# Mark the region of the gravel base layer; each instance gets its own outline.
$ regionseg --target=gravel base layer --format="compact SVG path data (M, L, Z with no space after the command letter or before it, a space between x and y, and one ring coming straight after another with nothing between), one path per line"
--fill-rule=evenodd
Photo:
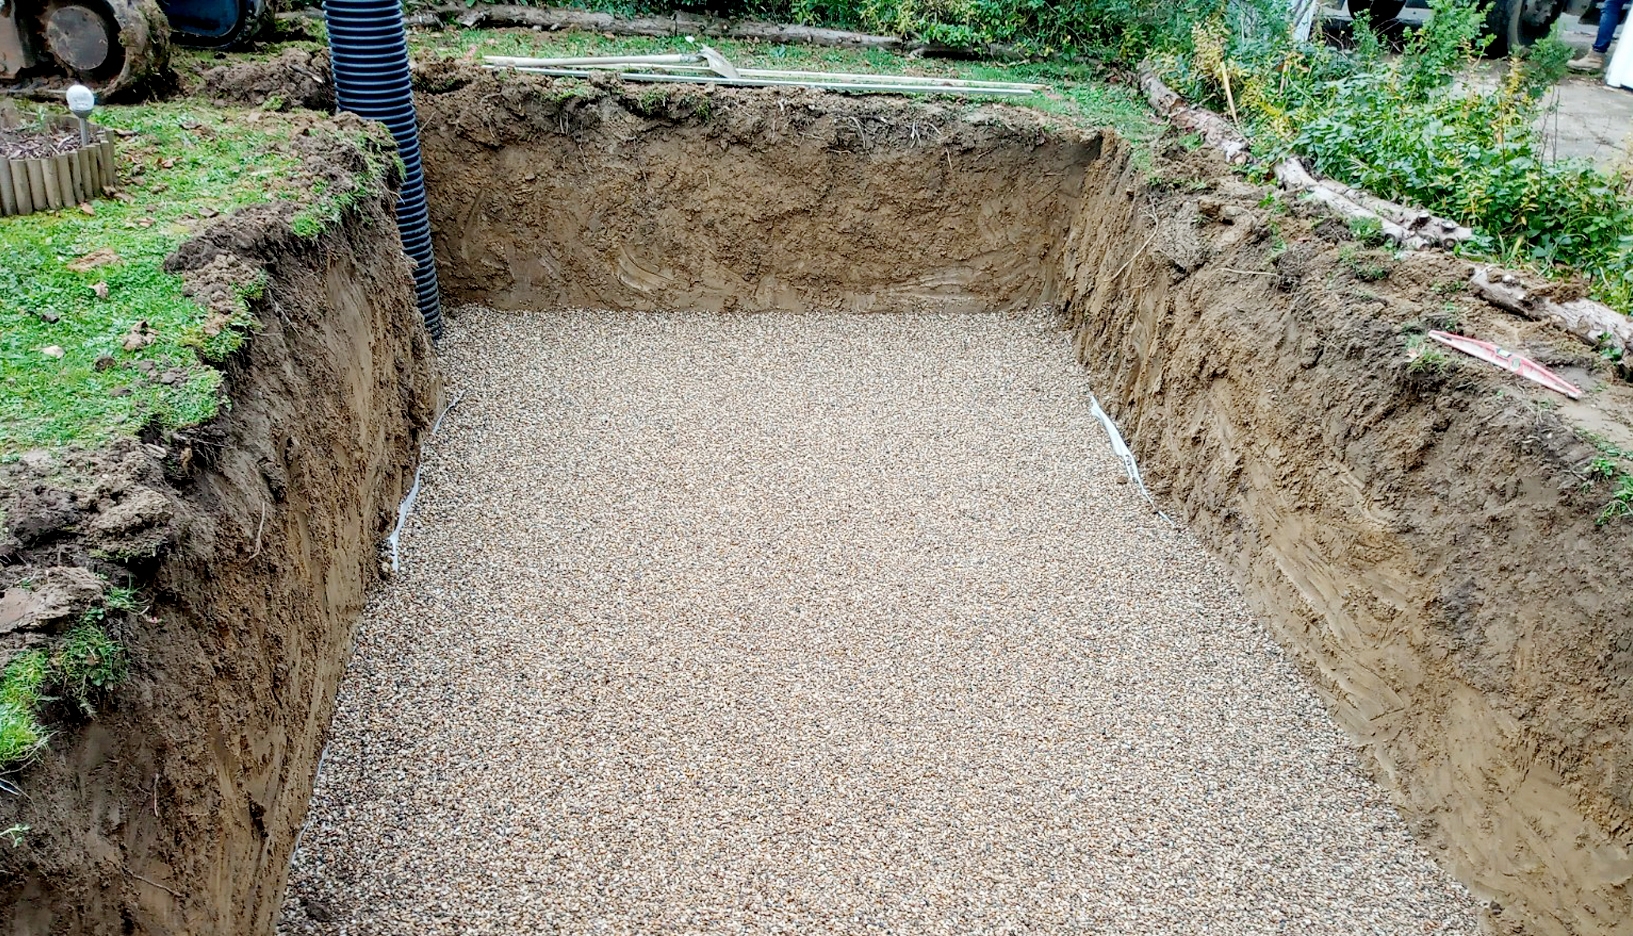
M433 442L416 511L402 539L402 572L370 602L346 679L285 906L281 933L1004 933L1414 934L1475 932L1475 901L1428 860L1308 687L1198 542L1153 515L1114 460L1066 336L1049 316L520 314L471 309L451 321L443 352L451 386L469 390Z

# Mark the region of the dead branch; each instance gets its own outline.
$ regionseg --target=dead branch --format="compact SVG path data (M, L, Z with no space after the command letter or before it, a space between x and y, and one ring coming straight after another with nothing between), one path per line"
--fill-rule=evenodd
M1424 211L1399 205L1335 181L1315 177L1296 159L1288 159L1275 168L1277 179L1290 191L1307 193L1346 219L1370 219L1380 223L1384 235L1404 247L1414 249L1429 245L1450 246L1473 237L1472 230ZM1245 163L1249 156L1249 142L1237 127L1215 112L1189 105L1184 98L1164 83L1148 63L1141 66L1139 76L1140 85L1153 109L1176 126L1199 134L1233 163Z
M1421 237L1430 243L1442 246L1451 246L1474 237L1472 230L1453 221L1437 217L1426 211L1412 208L1391 202L1331 179L1321 179L1319 184L1331 188L1352 201L1395 223Z
M1208 143L1221 151L1231 164L1244 164L1249 156L1249 144L1244 135L1223 117L1205 109L1189 106L1182 97L1159 78L1149 64L1141 65L1138 82L1153 109L1177 127L1197 133Z
M1333 180L1319 179L1308 171L1295 156L1275 166L1276 179L1289 191L1308 194L1344 219L1365 219L1379 222L1383 235L1406 249L1418 249L1429 245L1450 247L1473 236L1472 230L1427 212L1402 206Z
M1527 289L1516 276L1496 268L1477 268L1469 282L1476 294L1497 307L1532 320L1551 322L1593 348L1611 347L1626 357L1633 346L1633 320L1600 303L1585 299L1577 299L1564 303L1558 303L1547 297L1538 295Z
M1405 248L1416 250L1430 243L1398 223L1377 213L1338 191L1321 183L1305 169L1297 158L1289 158L1275 165L1275 175L1282 186L1292 192L1306 194L1318 201L1339 216L1348 220L1363 219L1380 223L1382 234Z

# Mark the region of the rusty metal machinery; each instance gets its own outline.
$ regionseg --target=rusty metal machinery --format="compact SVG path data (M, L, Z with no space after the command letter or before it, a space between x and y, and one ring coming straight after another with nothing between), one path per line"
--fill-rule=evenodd
M271 15L267 0L105 0L0 0L0 84L38 83L71 79L107 93L135 86L166 68L172 35L177 42L225 49L250 39Z

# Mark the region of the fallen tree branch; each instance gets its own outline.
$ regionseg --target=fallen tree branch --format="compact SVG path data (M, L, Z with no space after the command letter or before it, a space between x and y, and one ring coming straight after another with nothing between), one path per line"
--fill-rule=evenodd
M1472 237L1473 230L1427 212L1402 206L1333 180L1318 178L1309 172L1297 157L1290 157L1275 166L1276 179L1289 191L1307 194L1347 220L1371 220L1379 223L1382 234L1406 249L1419 249L1426 246L1451 247Z
M1348 220L1366 219L1379 223L1383 235L1408 249L1418 249L1428 245L1429 241L1417 235L1402 225L1358 203L1346 195L1321 183L1307 171L1296 157L1291 157L1277 164L1274 171L1278 181L1289 191L1306 194L1323 204L1336 214Z
M1184 98L1164 83L1147 63L1139 69L1139 84L1152 108L1179 128L1198 133L1208 143L1221 151L1231 164L1243 164L1249 159L1249 145L1245 136L1221 116L1205 109L1189 106Z
M1308 193L1345 219L1369 219L1379 222L1385 235L1403 247L1414 249L1429 245L1450 246L1473 237L1473 230L1424 211L1399 205L1335 181L1315 177L1294 157L1275 166L1276 176L1283 186L1292 191ZM1232 123L1217 113L1193 106L1158 77L1147 62L1139 69L1139 83L1151 107L1177 127L1197 133L1223 154L1229 163L1240 164L1248 161L1250 145L1244 134Z
M1626 359L1633 344L1633 320L1600 303L1585 299L1576 299L1562 304L1531 292L1514 276L1495 268L1485 267L1475 269L1470 284L1476 294L1497 307L1532 320L1551 322L1595 349L1612 348Z
M1470 239L1474 234L1473 230L1450 220L1437 217L1422 209L1415 209L1388 201L1361 190L1330 179L1320 179L1319 184L1332 189L1354 202L1395 223L1434 244L1442 246L1451 246Z

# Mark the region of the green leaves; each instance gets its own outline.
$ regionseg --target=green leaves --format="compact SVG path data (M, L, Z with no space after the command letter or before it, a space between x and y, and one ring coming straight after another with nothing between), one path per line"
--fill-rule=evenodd
M1633 262L1633 203L1627 179L1598 171L1584 161L1550 161L1535 126L1541 113L1540 96L1562 69L1563 43L1549 40L1510 60L1496 87L1452 84L1452 78L1475 68L1484 18L1476 0L1433 0L1434 18L1408 39L1405 53L1392 64L1367 53L1336 61L1330 50L1282 48L1275 59L1257 58L1239 67L1249 75L1280 69L1299 80L1252 84L1243 116L1260 152L1292 151L1305 155L1318 172L1392 200L1422 207L1465 223L1477 231L1472 248L1520 265L1574 269L1593 279L1595 295L1625 312L1633 308L1633 282L1626 273ZM1376 44L1361 27L1358 42L1363 50ZM1256 54L1239 43L1232 46L1232 56Z

